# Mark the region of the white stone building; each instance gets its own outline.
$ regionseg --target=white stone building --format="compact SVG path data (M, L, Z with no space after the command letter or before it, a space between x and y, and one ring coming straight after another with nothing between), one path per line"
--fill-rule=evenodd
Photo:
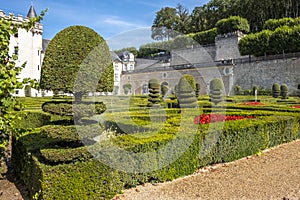
M25 63L26 63L25 67L22 71L18 78L22 80L26 78L34 79L38 81L40 80L42 63L44 56L45 49L49 41L48 40L44 40L42 36L43 32L43 27L41 23L36 23L35 27L28 31L19 27L17 34L11 36L10 40L9 49L9 53L10 57L14 53L18 55L18 59L16 62L16 66L20 66ZM33 97L38 96L42 96L42 92L32 88L28 85L21 89L15 91L15 96L31 96ZM31 6L26 17L24 17L21 15L13 16L13 23L20 23L28 21L32 18L36 17L37 15L33 6ZM0 18L6 18L12 14L7 15L0 9Z
M121 84L121 77L123 72L127 72L132 71L135 69L135 59L134 55L130 52L129 51L125 51L120 53L116 53L112 51L111 50L112 61L113 59L114 73L114 94L120 94L120 91L122 91Z

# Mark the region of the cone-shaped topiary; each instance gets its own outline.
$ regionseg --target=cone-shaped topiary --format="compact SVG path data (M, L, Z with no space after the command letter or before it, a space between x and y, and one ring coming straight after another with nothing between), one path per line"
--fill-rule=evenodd
M272 97L277 98L280 96L280 85L278 83L274 83L272 87Z
M196 83L196 88L195 93L197 99L199 97L200 89L200 84L198 83Z
M180 80L177 89L177 96L179 103L180 107L183 108L193 108L197 107L197 101L194 88L193 88L185 77L184 75Z
M187 80L187 81L194 91L196 91L196 84L195 80L193 76L189 74L186 74L182 76Z
M160 100L160 85L158 79L153 79L149 80L148 86L149 90L149 97L148 102L149 100L148 107L154 106L152 105L156 104L160 104L158 103L162 100Z
M222 100L222 93L224 89L224 84L222 80L217 78L213 79L210 83L210 95L211 101L215 103L216 104L220 103Z
M283 99L287 99L288 97L288 86L285 84L284 84L280 86L280 95L281 95Z

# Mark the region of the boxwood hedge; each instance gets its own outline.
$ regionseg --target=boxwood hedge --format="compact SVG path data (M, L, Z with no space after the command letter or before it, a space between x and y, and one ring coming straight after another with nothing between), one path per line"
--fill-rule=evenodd
M30 192L30 195L42 199L110 199L125 188L131 187L146 182L155 182L166 181L192 173L199 167L215 163L232 161L250 155L257 153L269 147L300 138L299 125L300 118L298 114L286 114L272 116L263 116L253 119L225 122L224 126L210 125L194 125L191 118L191 126L196 126L197 132L193 132L187 126L184 133L176 133L181 119L177 117L170 118L162 130L148 137L142 138L134 135L127 135L115 136L110 139L114 144L127 151L134 152L154 152L176 139L181 145L193 136L192 142L187 150L174 162L167 166L152 172L138 173L126 173L107 166L91 156L79 141L75 126L67 127L48 126L26 132L21 136L15 137L13 145L14 151L12 160L17 173L25 183ZM155 158L145 160L138 165L146 166L151 165L156 166L162 155L158 154ZM134 162L122 163L123 157L115 156L125 167L135 167ZM82 127L86 132L88 138L93 138L96 134L87 127ZM171 153L178 154L181 150L177 148ZM92 142L89 146L96 145ZM66 140L69 145L65 145ZM213 141L217 138L217 142Z

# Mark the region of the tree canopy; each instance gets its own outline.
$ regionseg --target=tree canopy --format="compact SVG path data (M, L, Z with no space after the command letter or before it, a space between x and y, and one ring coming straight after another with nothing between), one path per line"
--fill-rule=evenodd
M92 29L84 26L71 26L58 33L49 44L45 56L42 69L41 82L41 88L46 90L61 91L74 94L75 99L81 100L82 95L88 92L93 92L97 91L104 92L113 90L113 70L112 61L108 46L102 37Z

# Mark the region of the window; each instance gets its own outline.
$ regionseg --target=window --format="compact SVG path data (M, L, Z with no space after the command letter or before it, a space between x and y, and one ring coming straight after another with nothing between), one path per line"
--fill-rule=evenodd
M18 38L18 33L17 33L13 36L16 38Z
M40 55L40 51L38 49L38 57Z
M118 80L119 79L118 74L115 74L115 80Z
M40 66L38 64L38 72L40 70Z
M15 93L17 96L19 94L19 90L16 90Z

